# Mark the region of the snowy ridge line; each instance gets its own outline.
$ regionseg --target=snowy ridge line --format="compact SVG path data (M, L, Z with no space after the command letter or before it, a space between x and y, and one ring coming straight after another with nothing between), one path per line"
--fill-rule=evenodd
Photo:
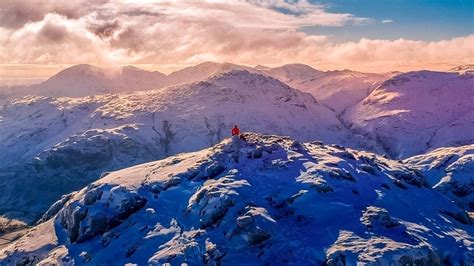
M159 265L164 263L201 265L230 264L308 264L322 265L389 264L409 264L432 265L473 263L472 246L474 242L472 221L466 212L430 186L424 175L400 162L371 153L315 142L302 143L287 137L246 133L244 139L226 139L213 147L197 152L187 153L109 173L99 180L57 202L39 224L20 239L0 250L0 263L26 263L72 265L123 264L127 263Z

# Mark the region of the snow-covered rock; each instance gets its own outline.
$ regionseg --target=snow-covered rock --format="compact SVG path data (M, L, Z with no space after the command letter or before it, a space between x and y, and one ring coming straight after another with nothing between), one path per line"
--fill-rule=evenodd
M0 250L0 264L33 263L54 263L66 265L122 265L127 263L141 265L181 264L196 265L236 264L247 265L276 264L311 265L354 265L358 263L380 265L468 265L474 263L473 254L474 229L471 225L462 223L449 213L463 213L460 208L427 184L425 178L403 164L374 154L316 142L302 143L289 138L247 133L244 140L227 139L212 148L192 153L187 153L113 172L72 195L50 219L34 227L23 237ZM248 156L261 149L261 157ZM320 191L321 186L328 188Z
M234 124L238 124L243 131L288 135L301 140L322 140L327 143L336 143L347 146L364 147L365 139L351 136L350 132L343 128L333 112L320 104L309 94L300 92L273 78L241 70L235 70L213 76L205 81L148 91L122 94L111 94L78 98L59 98L30 96L15 100L2 108L0 114L0 213L11 209L22 210L39 218L48 206L65 194L78 189L99 178L101 173L159 159L181 152L199 150L219 142L227 135ZM366 149L376 149L367 144ZM251 156L259 157L259 151Z
M378 142L391 157L405 158L441 147L450 146L459 146L474 143L474 82L474 75L461 75L457 73L452 73L425 71L418 71L399 75L386 81L361 102L344 113L343 119L352 123L352 129Z
M428 181L433 188L446 195L454 201L460 206L469 211L474 211L474 144L465 146L448 148L440 148L426 154L410 157L404 161L411 166L419 170L426 176Z

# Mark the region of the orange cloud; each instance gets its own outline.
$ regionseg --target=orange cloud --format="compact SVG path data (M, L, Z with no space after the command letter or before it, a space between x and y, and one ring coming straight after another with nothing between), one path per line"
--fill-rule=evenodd
M252 65L258 64L277 65L294 62L306 63L321 69L348 68L367 71L409 70L422 68L435 69L444 69L455 65L474 61L474 35L435 42L425 42L401 39L392 41L363 39L357 42L333 43L325 36L308 35L297 29L306 26L340 26L348 24L373 23L372 19L356 17L350 14L332 13L327 11L324 6L316 5L303 1L292 4L277 0L259 1L122 1L111 1L73 2L61 5L56 1L48 1L40 8L34 10L35 3L21 2L0 5L0 15L15 12L21 14L16 20L9 16L0 16L0 64L8 65L16 64L65 65L81 63L104 65L127 64L141 64L161 70L168 66L175 68L207 61L229 62ZM284 14L275 10L276 8L287 10ZM4 74L0 65L0 78Z
M322 56L323 61L339 65L358 65L369 70L383 69L384 70L395 69L400 70L423 69L441 69L446 70L446 68L457 65L471 63L474 61L474 34L473 35L434 42L429 42L400 39L392 41L386 40L378 40L362 39L358 42L352 42L344 43L327 47Z

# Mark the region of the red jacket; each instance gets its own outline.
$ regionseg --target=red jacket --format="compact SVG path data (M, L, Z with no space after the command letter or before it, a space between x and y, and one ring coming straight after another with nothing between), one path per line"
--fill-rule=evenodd
M240 133L240 132L239 128L235 127L234 127L231 132L232 136L239 135Z

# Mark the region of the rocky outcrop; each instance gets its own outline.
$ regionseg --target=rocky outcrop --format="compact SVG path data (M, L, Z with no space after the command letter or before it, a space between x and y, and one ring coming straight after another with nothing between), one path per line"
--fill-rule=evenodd
M120 186L105 186L91 186L87 188L83 199L79 200L73 200L66 205L59 213L58 218L62 226L67 230L70 242L83 242L116 226L135 212L140 209L146 204L147 200L136 192L132 191Z

